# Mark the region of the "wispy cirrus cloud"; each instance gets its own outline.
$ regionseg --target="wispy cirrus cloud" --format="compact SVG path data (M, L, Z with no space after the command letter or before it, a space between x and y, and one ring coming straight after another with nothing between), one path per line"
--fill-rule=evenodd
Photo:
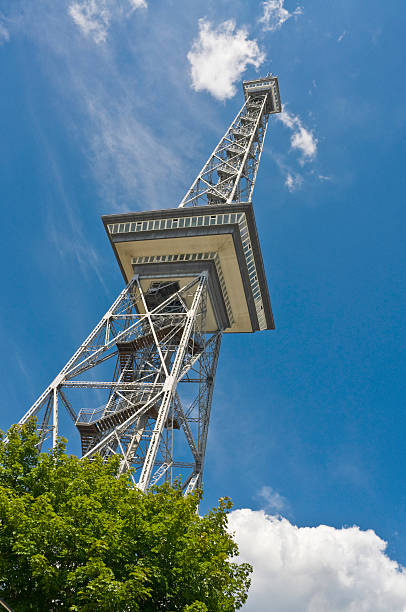
M140 88L140 84L146 77L146 60L155 62L171 84L178 86L179 76L176 69L170 70L178 59L179 51L168 49L164 62L162 58L162 45L154 56L156 45L152 41L162 28L162 23L151 23L151 37L133 37L134 32L140 31L144 21L141 8L147 6L144 0L79 0L67 4L89 7L89 17L99 18L100 29L89 30L89 40L105 40L104 44L86 44L85 34L72 38L72 30L77 25L67 8L49 0L39 0L25 9L23 0L16 0L6 17L14 29L9 28L11 36L29 36L45 59L42 66L57 98L62 120L68 138L73 140L77 151L81 151L88 166L82 165L83 172L91 169L95 185L104 204L103 211L136 209L137 207L158 208L176 204L182 193L186 173L180 159L184 151L188 151L185 140L190 146L190 138L176 117L160 122L161 115L156 103L156 88ZM128 63L124 68L118 59L117 44L127 48ZM173 87L177 97L186 90ZM130 32L125 23L127 17L132 26ZM137 71L130 67L131 61L137 67ZM140 66L137 62L139 57L143 58ZM173 139L173 129L178 137Z
M110 25L112 20L131 14L134 10L147 7L146 0L123 0L119 1L109 0L81 0L73 2L69 6L68 11L73 20L85 36L92 38L97 43L102 43L106 41Z
M92 96L87 90L87 114L91 121L91 128L88 133L91 153L90 162L93 168L95 176L103 177L105 196L112 204L116 203L119 209L135 207L128 197L135 192L145 208L158 208L168 204L168 183L182 177L182 165L173 148L154 134L132 107L131 102L121 99L112 104L107 104L105 97L109 93L103 92L97 96Z
M302 164L307 161L311 161L316 157L318 140L310 129L305 128L299 116L289 112L284 109L277 117L282 123L292 131L291 139L290 140L291 148L298 150L301 154L301 162Z
M300 189L303 184L304 180L302 174L292 172L288 170L285 176L285 185L291 193Z
M107 7L106 2L98 2L95 0L87 0L84 2L74 2L69 7L69 13L76 24L85 36L91 37L97 43L105 42L111 18L111 14Z
M303 9L301 7L297 7L293 12L289 12L284 6L284 0L266 0L263 3L263 16L259 19L259 23L261 23L265 31L274 31L280 29L285 22L292 17L297 16L303 13Z
M261 510L241 509L231 513L229 517L229 529L234 532L240 554L239 561L249 561L254 568L248 600L244 610L249 611L268 610L271 602L273 609L279 612L360 612L403 612L406 608L406 569L388 557L386 551L387 544L372 530L362 531L359 527L337 528L324 525L313 527L297 527L285 518L270 515Z
M2 22L2 17L0 13L0 45L8 41L9 41L10 37L9 31L8 30Z
M242 74L250 64L257 69L265 61L265 54L259 47L257 41L248 39L248 32L245 27L237 28L234 20L227 20L216 27L206 19L199 19L199 34L187 56L191 67L192 88L196 91L207 91L219 100L225 100L234 96L236 92L236 83L240 81Z
M347 35L347 31L345 29L339 36L337 39L337 42L341 42L346 35Z
M296 192L303 186L304 182L304 176L299 172L295 170L292 166L287 160L287 155L281 154L273 151L269 154L275 162L280 172L284 178L284 184L287 188L290 193Z

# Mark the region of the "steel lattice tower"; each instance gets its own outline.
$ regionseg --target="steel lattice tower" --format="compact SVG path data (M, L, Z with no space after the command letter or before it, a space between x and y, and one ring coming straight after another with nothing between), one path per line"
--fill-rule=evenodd
M270 75L262 79L243 82L244 104L187 193L178 208L104 216L103 223L127 285L94 329L61 371L19 422L24 423L33 416L37 417L40 430L40 446L56 444L58 436L79 432L83 457L120 455L120 473L129 471L134 482L142 491L162 480L181 476L185 494L201 485L214 384L222 334L274 329L274 324L251 200L265 136L269 115L281 111L277 77Z

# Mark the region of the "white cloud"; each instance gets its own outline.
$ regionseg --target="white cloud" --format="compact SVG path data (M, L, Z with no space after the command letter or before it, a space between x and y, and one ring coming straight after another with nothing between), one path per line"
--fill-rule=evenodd
M263 24L263 29L266 31L274 31L280 29L287 20L293 16L299 15L303 13L303 8L297 7L291 14L284 6L284 0L267 0L263 3L264 13L259 22Z
M299 173L295 171L292 167L287 161L287 156L280 153L273 151L271 155L285 179L284 183L288 190L292 193L300 189L304 182L304 177Z
M134 10L147 7L146 0L130 0L118 2L115 0L82 0L71 3L68 10L74 21L82 31L85 36L90 37L97 43L101 43L106 41L109 28L112 19L131 14Z
M1 23L0 24L0 45L3 43L7 42L10 38L9 32L8 31L5 26Z
M129 4L132 6L133 10L140 8L147 8L147 4L146 0L129 0Z
M108 9L105 1L89 0L84 0L84 2L75 2L69 6L69 12L72 18L86 36L92 37L96 43L105 42L111 18L110 10Z
M291 193L297 190L302 186L303 182L303 178L300 174L296 173L287 172L285 180L285 185Z
M277 512L278 514L287 509L288 505L287 500L270 486L263 486L258 493L258 497L262 499L265 504L264 508L270 512Z
M187 55L191 68L192 87L196 91L206 90L219 100L224 100L236 95L236 82L240 80L242 74L249 64L257 68L265 61L265 55L260 49L256 41L248 39L248 31L243 27L237 30L234 19L226 21L214 28L211 23L202 18L199 22L199 36L193 43L191 51Z
M315 156L317 149L317 141L311 132L300 125L295 133L291 136L291 144L292 148L297 149L303 152L304 157L311 159Z
M338 37L337 41L340 42L341 42L346 35L347 35L347 31L345 29L339 37Z
M312 132L304 127L300 119L297 115L291 114L284 110L283 112L277 115L278 119L293 132L291 136L291 148L299 150L302 155L302 162L313 160L317 152L317 139Z
M284 518L269 516L265 512L242 509L230 513L229 527L235 534L240 552L240 561L248 561L255 567L249 597L244 611L266 612L271 609L280 612L406 612L406 568L402 568L385 554L386 544L373 530L363 531L356 527L338 529L323 525L315 527L296 527Z

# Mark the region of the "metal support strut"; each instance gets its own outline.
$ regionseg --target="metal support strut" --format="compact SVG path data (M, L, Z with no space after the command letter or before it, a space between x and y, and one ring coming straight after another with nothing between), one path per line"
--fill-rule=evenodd
M70 436L69 428L79 431L83 457L88 458L99 452L106 459L114 454L120 457L120 473L130 471L134 483L143 490L163 479L170 480L180 476L189 491L201 481L211 404L213 382L220 346L221 330L208 335L205 328L207 305L208 278L206 271L188 277L183 285L173 281L153 283L135 275L88 337L49 386L22 418L20 424L35 416L39 419L40 445L56 446L59 434ZM63 417L69 415L73 423L69 426Z

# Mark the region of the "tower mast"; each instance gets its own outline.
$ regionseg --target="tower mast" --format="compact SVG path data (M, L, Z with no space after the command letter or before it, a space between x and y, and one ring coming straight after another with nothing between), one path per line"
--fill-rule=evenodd
M180 477L185 494L201 485L215 378L222 334L250 332L275 328L251 200L263 146L269 115L281 111L277 78L269 74L266 78L243 82L245 103L177 208L103 216L103 223L127 285L70 360L19 422L24 423L35 416L39 419L40 446L56 446L58 435L65 435L75 445L75 431L84 458L100 453L104 458L120 456L120 473L127 472L142 491L162 481Z
M181 202L180 207L222 203L251 202L264 141L266 133L269 114L281 112L281 105L277 78L269 75L266 78L243 82L245 100L241 109L218 144Z

